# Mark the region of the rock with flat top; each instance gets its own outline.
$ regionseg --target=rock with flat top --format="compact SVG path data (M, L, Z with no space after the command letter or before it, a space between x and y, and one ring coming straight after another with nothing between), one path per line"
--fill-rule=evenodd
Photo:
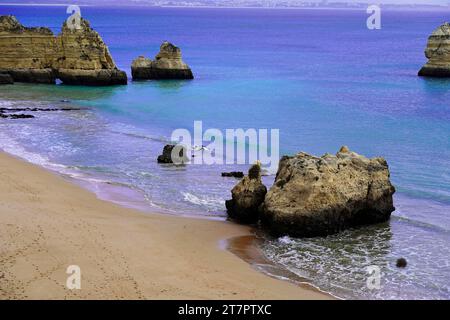
M394 210L393 201L393 196L395 189L391 183L388 165L385 159L381 158L370 159L351 151L345 146L335 155L327 154L321 157L317 157L303 152L291 157L286 156L281 159L274 184L267 194L261 209L261 222L273 235L288 235L296 237L305 237L324 236L336 233L348 228L378 223L387 221Z
M181 49L166 41L160 46L160 51L153 60L140 56L133 61L131 69L133 80L151 80L174 79L194 79L193 74L188 65L183 62L181 55Z

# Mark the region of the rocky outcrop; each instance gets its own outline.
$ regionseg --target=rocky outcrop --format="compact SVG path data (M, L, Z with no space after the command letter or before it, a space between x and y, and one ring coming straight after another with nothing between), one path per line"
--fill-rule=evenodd
M13 79L9 74L5 73L0 73L0 85L5 84L12 84L14 83Z
M0 108L0 118L21 119L28 119L35 118L35 116L34 115L26 114L19 114L16 112L41 112L62 111L67 111L82 110L79 108L33 108L27 107L25 108Z
M3 73L8 73L15 81L22 82L49 83L55 83L55 79L52 69L52 64L55 57L56 45L56 40L51 30L47 28L31 28L25 27L19 23L15 17L11 16L0 16L0 71Z
M88 21L82 18L79 29L71 29L64 23L60 34L55 36L49 28L27 28L20 24L14 16L0 16L0 72L9 74L15 81L22 82L45 83L54 83L58 77L65 84L94 85L104 85L127 84L127 78L126 73L117 69L107 47L97 32L91 28Z
M131 69L132 75L133 80L144 80L153 79L152 60L143 56L139 56L139 57L135 59L132 63Z
M422 68L419 72L419 76L436 77L450 77L450 23L445 23L436 29L431 35L428 40L427 47L425 51L425 55L429 60Z
M388 220L395 209L393 205L393 196L395 189L390 181L390 175L387 163L383 158L377 158L369 159L350 151L345 146L335 155L327 154L321 157L317 157L304 153L300 153L292 157L285 156L281 159L274 184L267 194L261 209L261 222L270 232L276 235L289 235L299 237L309 237L330 235L351 227L383 222Z
M5 69L4 71L10 75L16 83L17 82L39 83L44 84L54 84L56 81L55 74L52 69L29 69L23 68L25 69Z
M0 118L20 119L29 119L36 118L32 115L22 114L9 114L11 115L0 113Z
M87 70L77 69L73 70L69 69L59 69L56 73L56 77L60 79L63 83L71 85L101 86L118 85L123 85L127 84L127 75L122 71L115 69Z
M227 177L242 178L244 177L244 173L240 171L234 171L232 172L222 172L221 176L223 177Z
M162 154L158 156L157 161L158 163L167 164L181 164L186 163L189 159L187 158L186 149L181 145L165 145L163 149L163 153Z
M170 79L194 79L193 74L189 66L182 61L181 53L181 49L166 41L161 45L160 50L153 61L150 59L141 56L134 60L131 68L133 80L147 80Z
M226 201L226 205L228 216L232 219L242 223L256 223L259 219L259 207L264 201L267 192L267 188L263 184L261 180L261 168L259 163L254 165L250 168L248 176L246 176L231 190L232 199Z

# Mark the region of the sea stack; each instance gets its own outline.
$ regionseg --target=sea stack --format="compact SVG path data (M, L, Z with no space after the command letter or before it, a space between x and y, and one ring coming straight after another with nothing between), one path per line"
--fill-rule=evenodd
M335 155L327 154L321 157L313 156L303 152L291 157L286 156L281 159L274 184L267 194L261 209L261 222L273 235L288 235L296 237L305 237L324 236L340 232L348 228L384 222L388 220L395 209L393 205L393 196L395 189L390 181L390 174L386 160L382 158L369 159L351 151L345 146Z
M425 51L425 55L429 60L422 68L419 72L419 76L434 77L450 77L450 23L445 23L435 30L434 30L430 37L429 36L427 47Z
M166 41L160 46L160 51L153 60L141 56L134 60L131 68L133 80L151 80L174 79L193 79L194 77L192 72L189 66L183 62L180 48Z
M8 73L16 82L49 83L55 83L58 78L65 84L82 85L106 85L127 84L127 78L126 73L117 69L107 47L97 32L91 28L88 21L81 18L80 28L71 30L64 22L61 34L55 36L50 29L41 27L33 28L24 27L14 16L0 16L0 64L0 73Z

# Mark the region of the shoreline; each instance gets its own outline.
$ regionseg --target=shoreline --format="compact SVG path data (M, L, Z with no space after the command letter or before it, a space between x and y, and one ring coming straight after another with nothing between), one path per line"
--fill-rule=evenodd
M267 259L260 250L259 243L263 240L252 233L253 234L239 236L232 238L226 240L226 249L228 250L244 261L245 261L258 271L272 278L282 281L286 281L294 284L299 287L332 297L333 299L342 300L344 299L336 296L329 292L324 291L315 286L306 279L301 277L286 269Z
M330 295L272 278L256 270L249 264L230 251L222 249L219 244L236 237L251 236L250 228L229 222L153 213L145 214L138 210L126 208L97 198L95 194L69 181L62 176L8 154L0 150L0 175L4 183L0 187L0 237L2 241L0 264L0 299L331 299ZM69 265L79 265L82 272L82 290L68 290L65 286L67 277L66 270Z

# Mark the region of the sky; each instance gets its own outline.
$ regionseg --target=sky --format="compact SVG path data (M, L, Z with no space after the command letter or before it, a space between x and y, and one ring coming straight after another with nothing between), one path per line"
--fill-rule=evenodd
M81 3L85 4L90 3L94 4L99 3L112 2L116 4L129 4L138 3L153 2L158 0L114 0L116 1L108 0L79 0L81 1L73 0L0 0L0 4L3 3L68 3L72 4ZM353 3L357 2L362 3L385 4L430 4L437 5L450 4L450 0L328 0L328 2L344 2ZM197 0L169 0L172 2L194 2ZM320 2L323 0L305 0L303 2ZM275 2L278 0L268 0L271 2ZM209 0L203 0L202 3L206 2ZM303 0L297 0L299 3ZM217 2L221 0L214 0ZM266 0L260 0L262 2Z

